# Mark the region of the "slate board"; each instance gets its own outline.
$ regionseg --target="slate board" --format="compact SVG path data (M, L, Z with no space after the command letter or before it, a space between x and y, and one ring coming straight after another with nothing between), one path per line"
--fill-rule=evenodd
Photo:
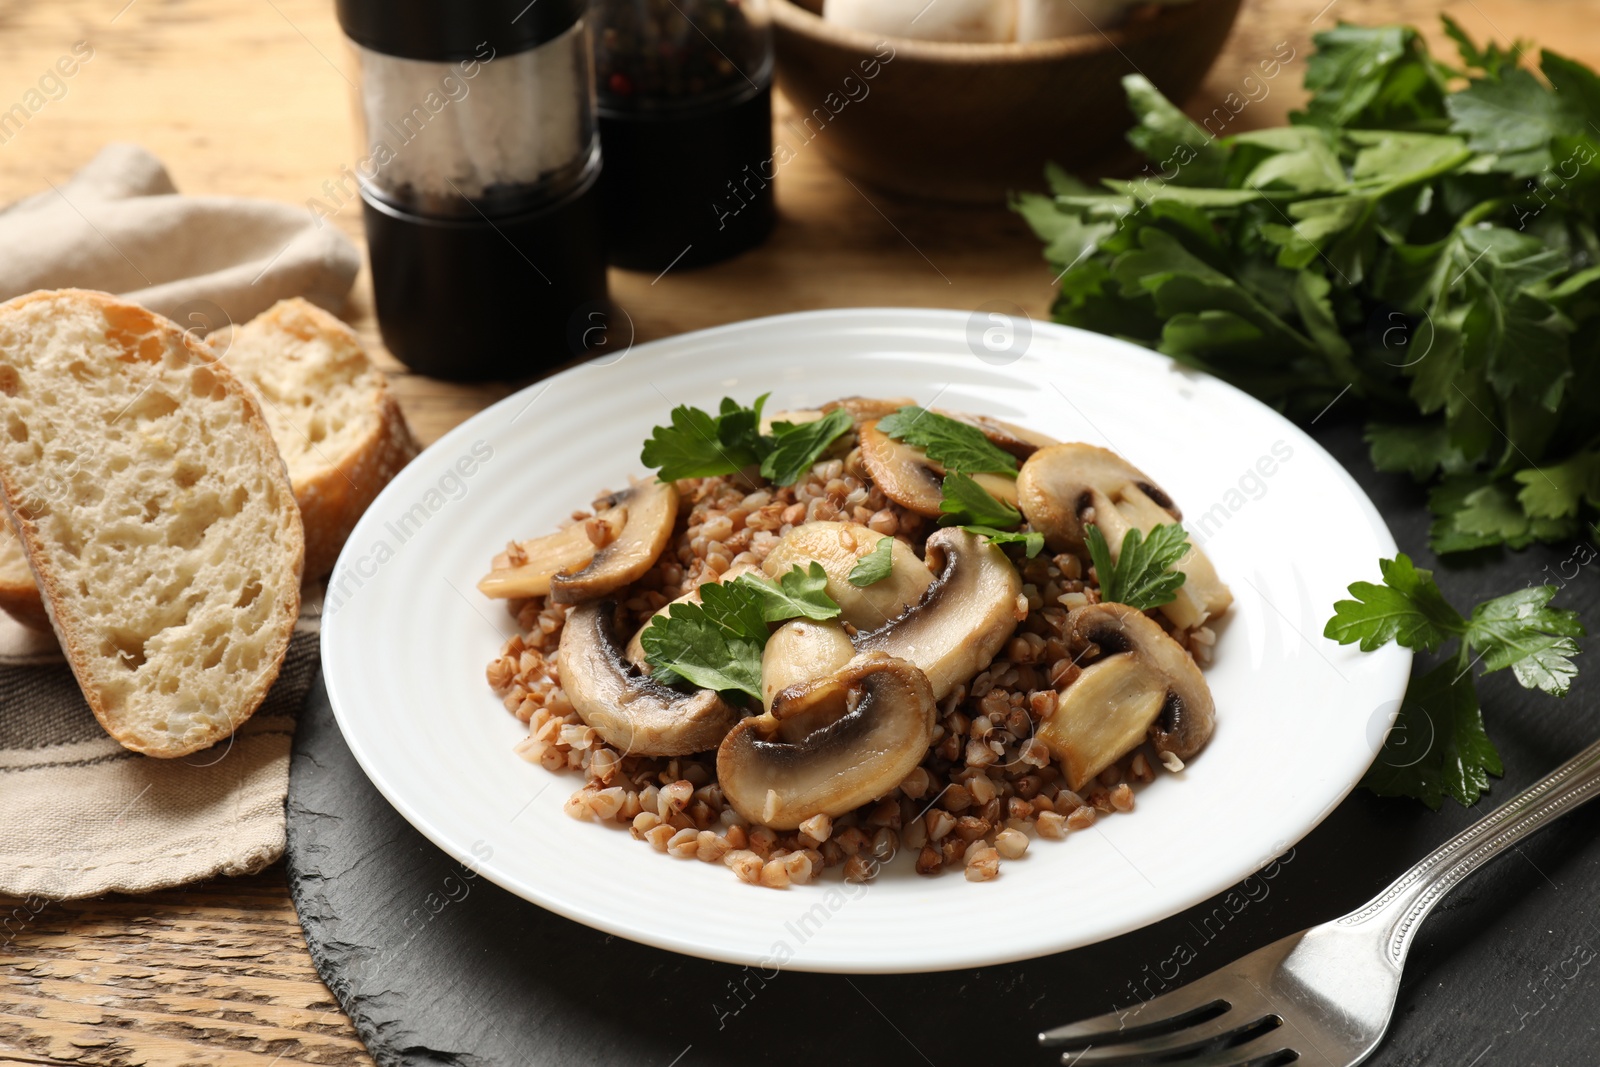
M1437 815L1410 801L1380 799L1358 790L1289 854L1237 891L1142 930L1089 948L1023 963L959 973L866 977L767 972L692 959L601 934L529 904L463 869L404 822L366 780L339 733L319 681L296 737L288 805L288 853L292 893L317 966L380 1064L691 1067L710 1064L1045 1065L1060 1061L1033 1043L1037 1030L1131 1002L1133 985L1170 973L1182 945L1195 955L1179 976L1193 979L1263 944L1360 905L1424 853L1489 809L1466 812L1451 802ZM1571 816L1468 881L1433 913L1412 952L1391 1035L1370 1063L1403 1065L1584 1067L1600 1060L1600 804ZM1565 702L1523 691L1505 671L1480 684L1488 724L1507 765L1492 797L1508 798L1600 736L1600 663L1589 662ZM1371 494L1402 547L1422 566L1438 565L1425 547L1428 518L1421 493L1406 479L1372 472L1355 425L1324 427L1318 437ZM1447 596L1460 607L1549 578L1584 542L1459 558L1439 578ZM1600 624L1599 560L1581 571L1557 601L1582 612L1592 633ZM990 924L1031 921L1028 916L988 914L975 885L971 926L939 932L949 938L979 938ZM1063 885L1060 907L1093 885Z

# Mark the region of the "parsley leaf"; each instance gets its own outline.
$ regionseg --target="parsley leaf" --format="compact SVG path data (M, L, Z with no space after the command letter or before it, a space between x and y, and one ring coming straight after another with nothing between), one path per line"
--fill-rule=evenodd
M1392 641L1418 651L1435 651L1451 638L1466 631L1466 621L1445 600L1429 570L1416 568L1409 557L1400 552L1394 560L1379 560L1384 585L1358 581L1348 587L1355 600L1341 600L1334 605L1335 613L1325 626L1323 635L1344 645L1359 641L1362 651L1371 651Z
M953 473L997 473L1014 475L1018 468L1018 459L991 442L981 430L967 423L909 404L880 419L876 427L890 437L923 449L931 459Z
M1044 547L1044 535L1038 532L1004 531L982 525L966 525L962 528L970 533L983 537L987 543L1002 545L1016 543L1023 544L1026 558L1035 558Z
M1360 783L1380 796L1410 796L1437 810L1448 795L1464 806L1472 806L1489 787L1489 776L1503 773L1499 754L1486 733L1473 679L1452 661L1442 663L1410 684L1393 727L1386 737L1379 755Z
M1536 688L1558 697L1565 696L1578 669L1571 659L1580 651L1574 638L1587 633L1576 612L1547 607L1557 590L1551 585L1530 587L1483 603L1475 608L1466 626L1465 644L1480 655L1485 673L1511 667L1516 678L1526 688Z
M1582 133L1584 119L1573 104L1541 85L1529 71L1514 67L1503 71L1498 77L1481 79L1447 98L1445 106L1452 119L1452 131L1468 136L1469 147L1482 153L1519 154L1511 173L1533 175L1553 162L1547 148L1552 137Z
M1171 569L1189 553L1186 531L1178 524L1163 524L1152 527L1147 538L1138 528L1129 529L1124 537L1117 559L1113 562L1110 548L1098 526L1090 523L1086 531L1086 539L1097 576L1103 601L1125 604L1142 611L1147 611L1173 601L1186 579L1185 573Z
M1466 806L1474 803L1501 769L1498 753L1484 731L1472 670L1480 662L1485 673L1510 667L1521 686L1564 697L1576 673L1577 638L1586 632L1575 612L1548 607L1556 591L1552 585L1531 587L1480 604L1465 618L1445 600L1430 571L1416 568L1408 557L1399 553L1394 560L1380 560L1384 585L1358 581L1348 588L1359 599L1339 601L1325 629L1326 637L1370 651L1390 641L1421 651L1434 651L1459 637L1457 652L1411 683L1394 726L1362 784L1383 795L1410 795L1437 809L1446 795Z
M656 615L640 635L641 646L657 680L669 685L685 680L698 687L725 692L742 692L758 700L761 695L761 665L763 650L770 635L769 624L797 617L825 619L837 616L841 609L824 592L828 577L820 564L813 562L808 570L795 566L776 583L749 573L727 583L708 582L700 587L700 603L674 603L665 615Z
M732 474L763 460L769 447L760 434L761 410L769 394L764 394L748 409L729 398L723 398L717 417L687 404L672 409L670 427L656 426L642 448L641 460L646 466L658 469L658 476L664 481Z
M671 676L660 679L670 684L681 678L701 688L742 692L760 699L761 659L768 631L753 598L733 592L732 587L708 582L702 589L702 604L686 603L671 605L666 616L657 616L639 636L647 661L657 672L669 671Z
M793 424L785 422L773 423L772 448L762 461L760 471L763 476L778 485L790 485L808 473L817 460L837 438L852 428L853 420L845 409L835 409L820 419L807 423Z
M892 569L892 553L894 538L890 536L885 536L880 539L871 552L861 557L851 571L847 579L850 584L857 587L868 587L888 577Z
M1021 524L1022 517L1017 508L995 497L965 473L951 472L943 478L940 523L944 525L979 525L1000 528L1013 528Z
M808 569L795 565L776 582L749 572L736 578L732 584L737 590L749 592L757 606L757 610L764 622L773 623L801 617L816 620L831 619L840 614L841 608L825 593L828 577L820 562L812 561Z

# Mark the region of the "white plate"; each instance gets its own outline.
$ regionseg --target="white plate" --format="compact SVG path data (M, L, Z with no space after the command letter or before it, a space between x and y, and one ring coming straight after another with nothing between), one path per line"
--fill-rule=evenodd
M1411 653L1393 646L1365 655L1320 636L1333 602L1396 546L1370 501L1335 461L1301 431L1244 393L1134 346L1091 333L1035 322L1026 352L1013 360L970 343L967 312L870 309L795 314L741 323L643 345L612 361L575 367L508 398L458 427L406 468L361 520L334 573L322 635L326 684L345 739L375 785L415 827L459 861L526 899L589 926L663 948L734 963L842 973L889 973L975 967L1054 953L1142 927L1211 896L1257 870L1312 829L1349 791L1372 760L1405 688ZM902 857L868 887L828 880L779 892L741 884L721 865L671 859L616 828L570 820L561 805L582 780L524 762L511 751L524 730L486 687L485 667L515 627L501 605L478 595L474 584L508 539L546 533L596 494L641 473L640 444L676 403L712 407L725 393L746 402L770 390L769 410L805 407L843 395L915 396L919 402L1002 417L1056 436L1112 446L1171 492L1236 598L1208 674L1220 721L1214 740L1182 775L1163 775L1138 794L1138 808L1059 841L1038 840L991 884L968 883L957 870L925 879Z

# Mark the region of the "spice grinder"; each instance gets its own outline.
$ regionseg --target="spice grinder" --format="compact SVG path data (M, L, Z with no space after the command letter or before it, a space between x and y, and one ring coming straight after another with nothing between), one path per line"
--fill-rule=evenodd
M773 184L776 175L771 124L772 36L766 0L593 0L601 141L606 163L602 181L611 263L653 274L720 261L762 242L775 223Z
M591 39L585 0L336 0L339 20L359 64L357 109L363 155L357 165L379 326L386 345L403 363L426 375L459 380L526 377L579 356L570 338L586 336L571 325L605 304L606 277L598 183L601 167L594 109Z

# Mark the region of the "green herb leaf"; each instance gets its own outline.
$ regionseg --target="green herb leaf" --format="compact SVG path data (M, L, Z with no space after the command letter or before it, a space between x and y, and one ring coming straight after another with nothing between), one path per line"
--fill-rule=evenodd
M1014 475L1018 468L1017 459L994 444L976 426L915 406L905 406L878 421L877 428L890 437L923 449L931 459L953 473L997 473Z
M658 614L639 636L648 663L657 671L671 672L660 679L669 683L681 678L698 687L725 692L743 692L759 700L761 693L761 658L768 632L753 599L717 583L708 583L702 587L702 603L673 604L665 617Z
M1226 154L1210 135L1170 102L1141 74L1131 74L1122 78L1130 109L1140 120L1128 134L1128 140L1149 158L1177 170L1176 182L1183 185L1206 185L1220 183L1226 167Z
M813 562L808 570L795 566L776 583L747 573L728 583L707 582L699 587L701 602L673 604L665 615L656 615L640 635L641 646L657 680L672 685L683 679L698 687L725 692L741 692L760 699L762 652L770 635L769 624L797 617L824 619L836 617L841 609L824 592L828 577L819 563Z
M1003 545L1016 543L1024 545L1025 558L1034 559L1044 547L1044 538L1042 533L1037 532L1005 531L982 525L966 525L962 528L970 533L983 537L987 543Z
M1547 607L1557 590L1553 585L1540 585L1497 598L1476 606L1467 625L1464 642L1479 655L1485 673L1511 667L1518 682L1527 688L1537 688L1558 697L1565 696L1578 669L1571 659L1581 651L1574 639L1587 633L1576 612Z
M773 424L773 444L761 464L761 475L778 485L790 485L808 473L819 458L837 438L852 428L854 422L848 412L842 409L835 409L818 420L797 424L778 422Z
M1551 162L1548 145L1553 136L1580 134L1584 127L1583 118L1576 106L1549 90L1525 69L1503 69L1499 77L1477 81L1445 100L1453 132L1466 136L1470 148L1480 152L1501 154L1520 153L1523 159L1512 171L1518 174L1536 174Z
M1127 79L1130 106L1140 121L1130 137L1152 164L1132 181L1106 181L1098 191L1054 175L1049 196L1018 196L1013 203L1044 242L1061 289L1052 311L1057 321L1134 340L1230 382L1305 422L1332 406L1381 420L1370 432L1376 465L1427 481L1473 476L1477 483L1439 499L1431 545L1443 553L1564 538L1600 515L1600 498L1579 490L1576 476L1555 491L1531 483L1526 471L1558 468L1596 446L1587 428L1600 422L1600 272L1593 264L1600 223L1600 74L1548 50L1537 55L1544 82L1524 66L1528 48L1476 44L1447 19L1466 69L1455 72L1432 57L1421 34L1408 26L1340 26L1318 35L1305 74L1312 101L1289 125L1197 141L1198 128L1141 78Z
M1022 516L1015 507L993 496L967 474L953 472L946 475L942 483L941 517L940 523L944 525L978 525L999 528L1014 528L1022 522Z
M1381 796L1406 796L1419 799L1436 811L1448 795L1464 806L1471 806L1490 786L1489 776L1501 774L1503 769L1498 752L1486 733L1471 672L1461 670L1449 660L1411 682L1395 723L1387 735L1380 754L1360 783Z
M1358 599L1338 601L1334 606L1335 614L1326 625L1323 635L1344 645L1359 642L1362 651L1371 651L1391 641L1419 651L1435 651L1446 641L1466 631L1467 623L1444 598L1429 570L1416 568L1408 556L1400 552L1393 560L1379 560L1384 585L1358 581L1349 586L1350 593Z
M1086 531L1086 540L1099 582L1102 601L1125 604L1142 611L1147 611L1173 601L1186 579L1184 572L1172 570L1190 551L1184 527L1176 524L1163 524L1152 527L1147 538L1138 528L1128 529L1114 563L1110 548L1098 526L1090 523Z
M894 538L886 535L878 541L873 550L860 558L848 576L849 584L858 587L868 587L888 577L892 569L892 553Z
M813 560L807 569L796 564L775 583L753 573L741 574L732 584L735 588L752 596L760 617L768 624L801 617L816 620L831 619L840 614L840 607L826 593L827 575L821 564Z
M667 481L732 474L762 461L768 446L759 433L762 409L768 394L764 394L748 409L725 397L717 417L687 404L672 409L670 427L656 426L643 448L641 460L646 466L658 469L660 480Z

